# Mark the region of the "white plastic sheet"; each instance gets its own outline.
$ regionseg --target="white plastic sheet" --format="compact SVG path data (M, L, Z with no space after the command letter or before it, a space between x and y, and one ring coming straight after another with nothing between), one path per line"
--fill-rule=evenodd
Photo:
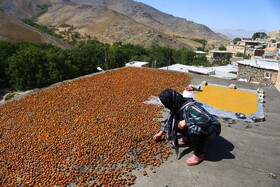
M155 96L150 96L145 102L144 100L144 104L148 104L159 105L163 105L160 100L159 97Z

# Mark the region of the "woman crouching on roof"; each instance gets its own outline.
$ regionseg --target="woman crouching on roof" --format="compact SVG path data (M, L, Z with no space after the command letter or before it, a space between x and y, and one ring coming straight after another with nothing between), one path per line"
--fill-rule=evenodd
M167 141L171 140L175 149L178 159L179 153L177 133L181 134L186 137L181 139L185 144L189 140L194 150L194 155L186 160L186 164L190 166L200 164L204 159L203 153L206 142L206 140L211 139L219 135L221 131L221 125L219 121L212 115L202 107L200 103L196 102L192 97L191 90L192 89L187 87L184 92L184 97L180 94L174 90L169 88L164 90L159 96L159 98L164 106L170 110L169 115L160 132L154 135L153 139L156 141L160 139L162 135L166 133Z

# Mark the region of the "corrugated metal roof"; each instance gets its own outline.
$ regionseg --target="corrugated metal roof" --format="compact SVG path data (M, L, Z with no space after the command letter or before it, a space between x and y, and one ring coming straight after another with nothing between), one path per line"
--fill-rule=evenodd
M207 67L190 66L186 65L178 64L174 64L167 67L158 68L167 70L166 69L174 71L177 71L185 73L191 72L192 73L202 74L220 78L229 79L236 79L237 77L238 76L234 73L237 72L237 66L231 65L225 66Z
M140 67L144 65L149 64L149 62L135 61L131 61L133 62L126 63L126 67L132 67L130 66L136 67Z
M235 79L237 78L238 66L236 65L228 64L230 65L222 66L216 66L211 68L215 70L215 74L214 75L210 75L212 76L220 78L229 79Z
M191 66L179 64L174 64L167 67L163 67L158 69L166 69L175 71L184 72L192 72L196 73L203 74L207 75L215 73L214 72L214 70L208 68L202 67Z
M256 43L265 43L263 41L259 41L251 40L241 40L241 42L245 42Z
M195 51L196 54L205 54L206 56L207 53L203 51Z
M256 59L254 60L248 60L236 61L240 64L246 65L259 68L265 69L274 70L278 71L279 70L280 62L274 62L263 60Z
M214 50L209 51L212 53L233 53L229 51L228 51Z
M215 71L219 71L231 73L237 73L238 71L238 66L236 65L228 65L224 66L218 66L212 67Z
M227 72L223 71L215 70L215 74L214 75L210 75L210 76L220 78L233 80L237 79L237 74Z

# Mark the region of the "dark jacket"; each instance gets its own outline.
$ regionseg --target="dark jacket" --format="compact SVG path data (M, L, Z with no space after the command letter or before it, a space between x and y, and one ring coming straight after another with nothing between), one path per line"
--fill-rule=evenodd
M163 125L162 130L166 132L170 135L170 131L176 130L171 128L169 124L172 124L173 119L177 123L182 120L185 120L187 125L187 134L191 134L204 135L210 138L212 138L219 135L221 131L221 125L217 118L204 109L201 104L197 102L191 98L183 98L183 96L174 90L170 89L166 89L161 93L159 97L161 101L170 111L169 117L166 123ZM172 126L177 126L177 124Z

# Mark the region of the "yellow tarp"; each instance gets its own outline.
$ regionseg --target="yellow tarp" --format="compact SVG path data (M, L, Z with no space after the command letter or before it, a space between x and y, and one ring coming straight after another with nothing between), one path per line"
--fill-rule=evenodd
M257 112L258 108L258 98L257 94L250 92L242 90L227 88L219 86L209 85L208 86L204 86L202 92L198 92L195 94L195 98L200 101L200 102L205 103L217 109L222 110L228 111L236 113L242 113L248 116Z

